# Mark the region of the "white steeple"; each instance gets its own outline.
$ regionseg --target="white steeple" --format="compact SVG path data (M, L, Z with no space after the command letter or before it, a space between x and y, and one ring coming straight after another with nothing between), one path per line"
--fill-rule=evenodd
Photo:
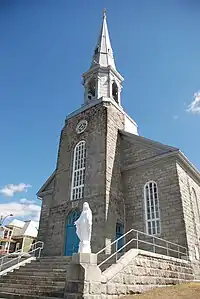
M83 83L85 90L84 101L86 105L92 101L97 100L101 98L109 98L115 101L120 106L120 95L122 86L123 78L117 70L115 65L114 58L108 31L106 16L106 11L104 10L102 23L100 32L96 47L92 58L92 62L90 67L88 71L83 74Z
M115 64L114 60L113 53L110 40L109 35L107 24L106 15L106 10L104 9L103 15L103 19L99 37L97 43L94 53L91 65L91 67L97 64L98 64L103 67L105 67L112 66L115 70Z

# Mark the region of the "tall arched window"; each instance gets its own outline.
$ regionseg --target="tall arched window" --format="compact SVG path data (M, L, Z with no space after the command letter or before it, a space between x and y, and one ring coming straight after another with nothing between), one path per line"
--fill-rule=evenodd
M72 181L71 200L74 200L83 198L84 194L85 171L86 157L86 142L83 140L76 145L74 149L73 164Z
M160 234L161 229L160 226L160 211L159 204L158 191L157 184L154 182L152 181L145 183L144 190L145 209L146 227L147 233L152 235L156 235Z

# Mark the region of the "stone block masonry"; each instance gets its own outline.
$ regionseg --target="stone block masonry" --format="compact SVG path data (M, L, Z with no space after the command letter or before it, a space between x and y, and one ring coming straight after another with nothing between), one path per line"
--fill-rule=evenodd
M102 272L97 265L97 261L95 255L90 256L84 255L77 255L73 257L71 272L66 281L65 298L78 299L76 298L93 299L106 299L117 298L128 294L141 293L155 287L171 285L177 284L193 280L194 276L193 269L190 261L187 261L153 253L141 250L131 249L120 258L117 263L112 265Z

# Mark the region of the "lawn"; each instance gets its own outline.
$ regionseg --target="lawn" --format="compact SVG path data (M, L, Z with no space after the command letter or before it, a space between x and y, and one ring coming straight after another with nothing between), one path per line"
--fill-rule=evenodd
M199 283L191 282L193 283L188 283L172 286L164 287L160 288L156 288L148 292L142 294L126 296L124 299L177 299L181 298L182 299L200 299L200 283Z

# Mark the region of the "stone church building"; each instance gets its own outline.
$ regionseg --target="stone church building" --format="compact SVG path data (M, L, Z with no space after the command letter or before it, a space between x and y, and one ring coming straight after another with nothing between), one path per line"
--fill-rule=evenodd
M38 192L37 196L42 200L42 205L39 229L38 240L44 241L44 255L54 256L59 255L71 255L78 251L78 241L75 230L74 222L79 216L82 209L83 202L87 201L90 205L93 215L92 246L92 252L95 253L132 228L187 247L191 258L199 260L200 222L200 174L192 164L178 148L162 144L139 135L136 122L127 115L121 104L121 90L124 79L117 69L114 58L108 31L105 12L104 14L101 29L90 67L83 75L84 101L81 107L67 116L61 134L56 168Z

